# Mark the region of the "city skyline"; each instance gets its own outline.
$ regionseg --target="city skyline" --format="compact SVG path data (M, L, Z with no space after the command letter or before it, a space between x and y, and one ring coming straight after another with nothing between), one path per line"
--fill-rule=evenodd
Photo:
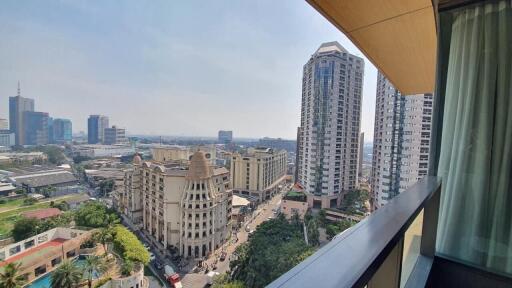
M116 8L106 3L53 2L24 4L8 1L0 13L0 34L7 44L0 47L0 53L7 56L2 59L0 82L0 102L5 104L9 96L16 95L16 81L21 80L21 95L38 101L38 110L72 120L75 132L87 130L87 117L91 114L105 114L131 134L150 135L197 136L214 137L220 129L233 130L237 138L279 137L293 140L300 122L301 76L303 61L323 42L337 41L355 55L363 56L348 39L306 3L285 2L275 3L267 2L229 5L230 9L219 9L224 6L218 3L212 6L195 3L159 3L152 5L137 4L124 6L113 15L112 10ZM364 78L362 129L370 140L373 133L373 115L376 79L376 70L365 57L367 71ZM0 118L8 118L7 105L0 105ZM194 121L188 121L189 115L194 115ZM188 20L193 12L195 21Z

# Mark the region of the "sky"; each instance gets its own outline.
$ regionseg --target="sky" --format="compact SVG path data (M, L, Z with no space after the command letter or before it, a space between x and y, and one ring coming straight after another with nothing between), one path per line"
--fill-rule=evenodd
M49 112L51 117L72 119L74 132L85 131L89 114L109 115L110 123L127 129L128 134L190 136L216 136L218 130L233 130L234 137L257 138L266 136L295 139L300 117L302 67L322 42L337 41L351 53L363 57L362 53L338 30L305 1L288 0L230 1L225 0L151 1L82 1L78 0L44 1L28 1L4 0L0 13L0 118L8 118L8 97L17 94L17 81L21 81L21 96L35 99L36 111ZM362 115L362 129L366 141L372 141L377 70L365 57Z

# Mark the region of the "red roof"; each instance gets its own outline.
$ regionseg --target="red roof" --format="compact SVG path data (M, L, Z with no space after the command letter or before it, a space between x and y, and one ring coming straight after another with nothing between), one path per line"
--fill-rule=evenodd
M62 212L57 208L44 208L46 209L42 209L24 212L21 214L25 217L30 218L36 218L41 220L44 219L60 215Z

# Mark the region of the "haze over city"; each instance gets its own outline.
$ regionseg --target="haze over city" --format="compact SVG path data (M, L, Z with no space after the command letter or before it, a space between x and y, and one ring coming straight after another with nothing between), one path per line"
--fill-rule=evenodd
M215 136L219 129L234 130L234 137L278 137L294 139L299 125L303 66L322 42L337 41L351 53L363 57L362 53L336 28L305 2L289 1L204 2L200 1L154 1L142 3L134 1L120 3L77 1L4 1L0 13L0 36L3 43L0 48L0 118L8 116L7 98L16 94L17 82L21 80L21 96L35 99L37 110L73 120L73 132L87 131L87 117L91 114L110 115L111 122L126 128L128 134L195 136ZM373 133L376 75L376 68L365 58L361 131L366 134L365 140L371 142Z

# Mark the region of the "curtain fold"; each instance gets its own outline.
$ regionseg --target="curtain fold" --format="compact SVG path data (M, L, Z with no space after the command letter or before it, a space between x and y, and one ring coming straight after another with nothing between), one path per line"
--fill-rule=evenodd
M445 102L440 155L439 159L438 174L443 180L443 186L438 233L437 251L445 256L502 273L512 274L512 102L512 14L511 1L502 0L485 3L454 12L452 25L441 29L451 29L451 35L445 96Z

